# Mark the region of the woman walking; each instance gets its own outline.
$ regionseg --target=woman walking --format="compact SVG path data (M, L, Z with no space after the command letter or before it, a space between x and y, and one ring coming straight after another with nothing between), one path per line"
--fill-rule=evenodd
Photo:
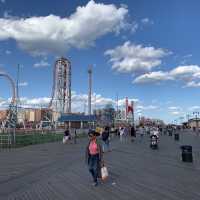
M86 148L86 161L88 165L89 169L90 174L91 173L93 180L93 185L96 186L98 185L98 183L97 179L100 172L102 159L102 149L100 144L97 139L97 133L95 131L91 131L89 134L90 140L89 138L89 142Z
M124 128L122 126L119 131L120 135L120 142L123 142L124 132Z

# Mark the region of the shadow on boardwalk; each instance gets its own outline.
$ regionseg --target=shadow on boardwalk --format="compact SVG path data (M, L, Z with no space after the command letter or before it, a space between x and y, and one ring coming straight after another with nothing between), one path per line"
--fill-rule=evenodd
M105 182L94 188L91 184L91 178L84 161L85 148L87 141L86 139L80 139L76 145L62 145L62 143L54 143L30 146L27 147L0 152L1 165L0 166L0 199L10 199L21 200L25 199L42 200L50 199L55 200L108 200L128 199L141 200L200 200L200 180L199 176L200 170L200 138L196 136L183 134L181 138L180 142L175 142L173 138L168 136L161 136L159 146L159 151L149 149L149 139L146 135L141 143L138 138L134 143L129 142L121 144L116 137L112 143L113 151L105 154L105 159L110 175L109 179ZM194 153L194 163L183 163L180 159L180 144L192 144Z

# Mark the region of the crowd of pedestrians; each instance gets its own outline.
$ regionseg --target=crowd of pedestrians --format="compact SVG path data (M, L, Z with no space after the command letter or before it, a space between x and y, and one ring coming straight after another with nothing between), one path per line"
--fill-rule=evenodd
M107 169L105 165L104 156L102 156L106 153L111 152L112 148L111 147L111 140L114 135L118 137L119 137L119 142L123 144L126 144L127 142L136 143L134 142L137 141L142 142L145 135L149 135L149 138L155 138L155 136L157 141L158 139L160 134L166 134L166 132L170 133L171 129L170 128L166 129L164 129L161 127L153 127L137 126L137 127L133 125L131 126L126 126L122 125L115 128L107 126L103 127L97 127L95 131L90 129L88 133L88 139L89 137L88 143L86 147L86 151L85 158L88 168L89 171L92 177L94 187L95 186L97 186L99 182L98 180L107 177L108 173ZM68 128L64 133L63 142L65 144L69 141L74 141L75 145L77 141L77 136L76 129L73 135ZM137 137L139 138L136 140L136 136Z

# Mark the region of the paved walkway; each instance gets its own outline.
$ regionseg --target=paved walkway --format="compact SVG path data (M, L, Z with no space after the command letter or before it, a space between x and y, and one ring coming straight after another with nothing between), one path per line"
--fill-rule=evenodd
M74 145L63 145L60 143L54 143L30 146L12 150L5 150L0 152L0 199L19 200L86 200L144 200L200 200L200 195L200 137L182 134L180 142L175 142L172 136L161 136L159 146L159 151L149 149L149 140L147 136L141 142L138 137L134 143L129 142L121 144L116 138L112 143L113 151L105 154L105 160L109 170L110 176L108 180L97 187L91 186L91 178L84 161L85 148L87 140L83 139L78 140L78 144ZM180 151L179 146L182 144L192 144L194 153L194 163L183 163L180 159Z

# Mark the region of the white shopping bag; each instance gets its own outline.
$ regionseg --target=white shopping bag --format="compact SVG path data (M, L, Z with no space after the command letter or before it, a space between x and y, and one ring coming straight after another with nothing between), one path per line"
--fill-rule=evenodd
M69 139L69 136L64 136L63 139L63 144L66 144Z
M108 172L107 167L103 166L101 169L101 174L102 180L104 180L108 178Z

